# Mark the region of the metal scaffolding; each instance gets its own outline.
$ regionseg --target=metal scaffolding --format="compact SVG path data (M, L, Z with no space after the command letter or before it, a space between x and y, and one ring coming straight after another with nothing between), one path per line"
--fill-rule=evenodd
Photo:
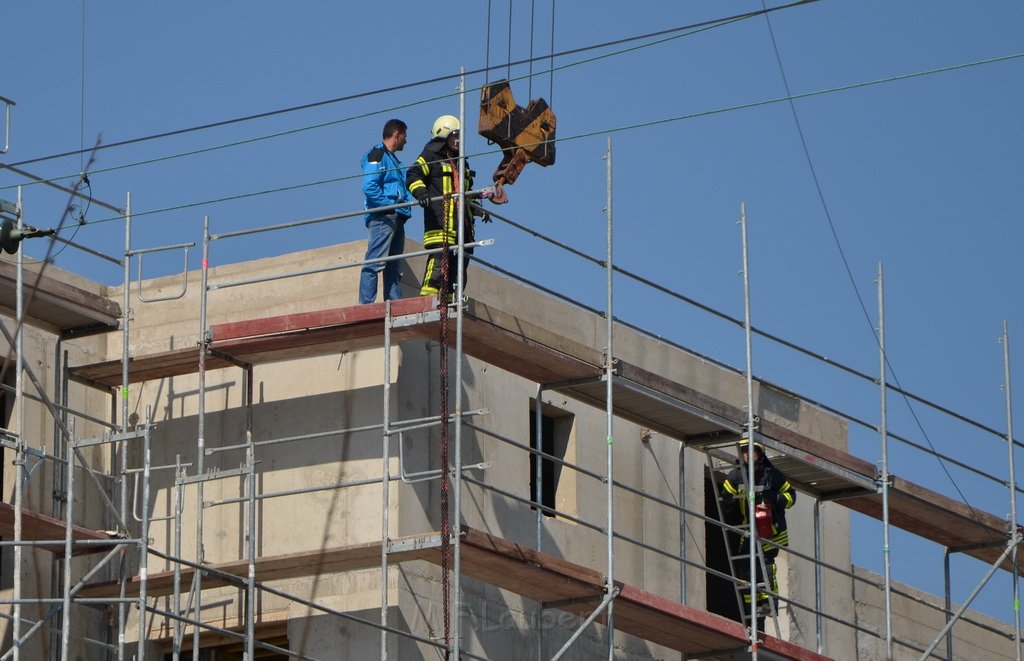
M136 297L141 305L181 298L188 287L188 251L195 243L141 249L133 247L131 196L123 210L125 247L121 258L101 257L123 268L120 383L111 393L112 422L70 408L68 365L57 341L56 396L51 399L24 359L23 254L18 252L16 330L3 332L15 349L17 424L0 442L15 453L13 496L14 538L0 543L14 551L13 597L0 602L12 606L12 642L0 658L19 660L27 640L52 626L52 658L71 659L73 642L94 646L109 658L144 660L148 633L169 628L171 658L200 658L206 635L241 643L249 660L261 649L292 658L314 658L261 639L258 624L263 596L273 596L379 634L381 660L393 652L389 636L402 637L451 658L485 658L467 650L463 611L464 564L463 489L468 488L535 509L536 546L528 551L542 555L545 518L551 515L604 537L606 564L596 586L600 594L585 600L538 602L538 610L574 608L577 624L565 630L551 658L563 658L595 622L601 622L608 660L616 658L616 630L627 626L616 606L627 588L616 573L616 543L627 544L679 564L679 604L687 605L686 573L689 567L743 587L744 581L686 555L686 534L691 523L719 527L726 535L744 532L714 516L687 507L682 487L684 453L689 450L706 452L713 459L709 479L736 458L723 451L743 433L779 453L795 452L785 439L774 437L755 419L751 336L778 341L750 325L745 206L742 210L745 320L716 315L742 326L745 332L747 402L744 422L672 397L624 375L613 349L616 328L630 328L613 314L613 277L625 277L692 304L689 300L613 265L612 148L609 139L606 154L606 258L598 261L533 230L528 233L602 267L605 278L605 310L587 310L606 321L601 369L591 377L538 383L534 410L537 444L508 437L487 426L488 410L470 410L462 392L467 306L464 290L467 249L492 245L491 239L469 243L460 222L454 299L412 313L391 301L384 303L381 423L258 440L254 420L254 364L220 351L209 319L216 292L365 265L360 262L266 276L211 280L210 248L221 241L363 216L364 210L215 234L207 217L203 227L197 362L186 370L199 378L195 461L152 466L151 447L155 423L149 410L141 424L129 414L129 387L132 377L132 257L138 257ZM266 500L359 487L380 487L380 544L371 550L380 573L379 621L371 621L260 580L260 505ZM884 304L879 266L879 335L881 374L877 380L781 340L782 344L859 377L879 382L882 405L880 425L866 425L881 434L881 472L869 479L823 460L816 464L822 472L849 481L858 494L881 493L885 534L885 627L882 631L830 614L821 601L823 570L878 589L874 582L822 559L818 500L814 506L815 552L811 556L783 546L780 552L815 565L816 604L807 604L783 594L775 595L790 609L815 615L818 654L826 648L826 621L884 641L890 658L895 644L926 659L945 638L947 659L953 656L951 629L959 619L1002 636L1002 631L963 615L983 584L1010 558L1014 574L1014 603L1017 599L1017 545L1022 541L1016 518L1008 328L1003 329L1011 517L1004 547L982 583L955 613L949 597L948 553L971 549L947 547L946 625L929 648L893 637L891 594L932 606L892 586L889 575L889 474L885 398L890 391L933 405L886 383ZM705 440L691 439L681 447L678 503L616 478L614 455L618 392L630 392L714 423L720 430ZM435 415L403 420L392 411L391 373L395 330L443 324L454 313L455 404ZM260 452L263 448L310 441L353 432L380 433L381 476L267 492L261 487ZM443 577L450 576L452 595L445 614L452 628L443 639L391 621L388 577L401 554L432 553L450 543L453 561L436 563ZM541 419L545 392L567 392L605 410L606 453L603 473L544 450ZM389 515L394 485L452 481L451 528L409 539L395 535ZM463 464L462 433L464 429L531 456L537 477L526 499L474 475L488 463ZM242 370L243 437L216 447L207 446L207 372L227 367ZM543 503L541 468L546 462L604 486L604 521L587 520ZM668 550L615 529L615 500L626 493L679 519L679 547ZM24 533L24 493L36 468L44 462L54 465L52 518L64 533L61 538L29 539ZM231 569L207 561L204 545L206 511L227 505L239 506L244 551ZM451 426L455 447L449 464L421 472L405 471L403 433ZM181 249L186 254L181 293L149 298L142 293L142 256ZM105 507L112 535L79 536L81 517L75 505L76 471L87 476ZM51 597L27 596L22 576L25 548L57 548ZM221 626L202 617L204 589L228 585L240 590L238 626ZM54 452L48 452L25 438L25 402L35 396L54 419ZM117 607L106 640L73 633L71 613L81 605ZM158 517L151 512L152 478L155 471L173 471L172 512ZM206 501L207 483L237 479L241 496ZM167 583L151 591L150 555L174 567ZM83 449L110 447L110 474L93 469ZM154 547L149 528L158 519L174 526L165 549ZM117 584L114 596L82 596L98 577ZM752 626L742 632L748 650L756 658L766 636ZM194 524L195 546L191 560L183 551L184 527ZM561 296L477 258L476 262L554 296ZM86 423L106 429L102 434L80 439L75 425ZM460 189L457 201L460 216L478 192ZM34 621L24 616L24 605L47 606L44 616ZM744 583L751 592L750 623L756 622L756 584ZM230 467L219 457L242 451L243 464ZM537 657L545 658L544 631L537 626ZM397 259L440 254L444 248L407 253ZM75 560L93 552L99 558L86 569ZM1020 658L1019 621L1015 620L1013 644ZM136 644L129 640L129 622L137 621ZM26 394L23 377L31 378L37 393ZM523 230L515 221L492 212L494 218ZM823 406L825 410L857 423L857 418ZM169 609L160 607L160 594L172 597ZM465 157L460 140L460 176L464 177ZM465 126L464 82L459 116ZM191 511L185 505L189 491L196 502ZM399 470L395 475L390 462L397 453ZM752 556L749 576L757 575Z

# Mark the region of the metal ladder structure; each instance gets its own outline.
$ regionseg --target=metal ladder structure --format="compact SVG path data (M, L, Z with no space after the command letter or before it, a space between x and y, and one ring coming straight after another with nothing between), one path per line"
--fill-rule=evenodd
M777 593L772 591L767 581L767 566L761 542L750 516L746 523L730 524L726 519L723 498L718 481L715 477L715 458L710 451L707 455L707 466L714 494L719 520L723 525L719 526L722 535L730 570L734 578L733 586L741 623L749 630L753 627L763 630L756 622L752 623L749 604L745 604L743 596L751 594L749 577L743 579L737 563L750 559L751 552L754 554L761 578L755 582L755 595L765 594L769 595L768 602L775 635L780 635L776 602ZM749 549L747 553L734 553L734 539L730 533L749 538ZM741 471L743 478L742 495L750 492L746 474ZM738 457L738 443L733 443L737 448Z

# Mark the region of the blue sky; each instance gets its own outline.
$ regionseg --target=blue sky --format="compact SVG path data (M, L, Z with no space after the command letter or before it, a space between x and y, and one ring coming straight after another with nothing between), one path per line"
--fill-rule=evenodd
M869 374L878 372L875 280L879 261L885 267L887 341L890 360L903 387L997 429L1005 429L1002 348L997 339L1007 319L1013 348L1024 345L1019 251L1024 239L1018 193L1024 172L1024 46L1024 4L1007 0L929 2L824 0L771 14L771 27L807 149L808 163L765 18L554 58L554 74L546 61L511 68L517 102L547 96L558 118L558 161L552 168L527 167L500 213L596 256L605 254L605 153L608 136L613 142L615 261L621 267L734 316L742 316L739 208L746 202L750 235L752 314L755 326ZM515 2L509 23L509 0L440 3L202 2L157 3L9 0L4 7L4 55L0 61L0 95L16 101L7 164L118 141L383 89L528 58L551 51L552 0L531 2ZM456 80L448 80L101 151L90 169L94 196L121 206L132 192L136 249L200 239L204 214L218 232L354 210L362 205L357 178L360 155L377 140L383 120L398 115L411 126L403 161L413 161L437 114L457 113ZM555 5L554 50L563 51L756 10L762 5L751 1L627 2L562 0ZM743 365L743 337L735 327L620 278L615 286L617 316L727 363ZM497 241L480 256L589 305L604 307L603 272L497 222L480 233ZM878 421L878 389L758 339L753 345L756 374L873 423ZM891 396L890 430L1007 479L1007 451L997 438ZM1010 511L1005 489L894 443L891 472L1000 516ZM214 249L213 265L364 237L358 219ZM942 591L942 548L894 532L893 576L932 592ZM74 240L112 255L123 250L123 225L93 204ZM39 185L25 188L26 223L53 227L66 198ZM881 526L856 518L854 562L881 571ZM58 255L56 265L113 284L121 272L69 250ZM1011 618L1009 579L1002 574L976 601L978 608L1001 619ZM954 560L954 599L964 598L987 568L972 559ZM23 165L43 178L75 175L84 163L78 155ZM486 177L500 160L482 138L466 133L473 168ZM871 462L880 458L877 434L853 428L850 450ZM147 260L147 275L174 272L181 257ZM0 198L13 200L20 178L0 170ZM28 255L43 256L45 241L27 243ZM466 81L471 90L485 81L479 73Z

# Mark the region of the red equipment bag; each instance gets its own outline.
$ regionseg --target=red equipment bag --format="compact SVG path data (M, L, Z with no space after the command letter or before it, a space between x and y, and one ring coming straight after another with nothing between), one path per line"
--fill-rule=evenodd
M758 537L763 538L770 539L774 534L773 516L771 508L765 504L760 504L755 507L755 523Z

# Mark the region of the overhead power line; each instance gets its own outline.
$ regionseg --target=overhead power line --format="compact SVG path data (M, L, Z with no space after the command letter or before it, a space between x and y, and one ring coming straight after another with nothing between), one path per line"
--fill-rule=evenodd
M802 150L826 220L857 302L877 345L881 350L881 339L875 331L861 292L858 286L834 221L817 173L795 104L769 15L765 14L765 19L771 43ZM975 514L975 509L971 504L939 454L916 412L910 398L904 390L888 355L883 355L884 362L896 383L896 392L900 393L919 431L924 438L943 471L964 504Z
M157 133L100 145L99 150L105 150L205 130L227 126L325 106L440 82L455 80L464 74L453 73L344 96L258 113ZM475 75L497 69L530 63L534 61L566 56L695 29L715 27L821 1L817 0L798 0L787 4L652 32L589 45L559 52L466 71L464 75ZM12 163L13 166L22 166L82 154L84 150L78 149L34 158Z
M858 89L978 66L1024 58L1024 52L1015 54L873 80L855 83L803 93L691 113L604 129L558 138L556 142L564 142L652 127L664 124L706 117L731 112L756 108L799 99ZM359 178L362 174L344 176L238 194L144 211L133 211L133 218L247 198ZM468 159L499 153L499 148L467 154ZM112 216L91 221L87 224L98 224L118 220L122 216Z

